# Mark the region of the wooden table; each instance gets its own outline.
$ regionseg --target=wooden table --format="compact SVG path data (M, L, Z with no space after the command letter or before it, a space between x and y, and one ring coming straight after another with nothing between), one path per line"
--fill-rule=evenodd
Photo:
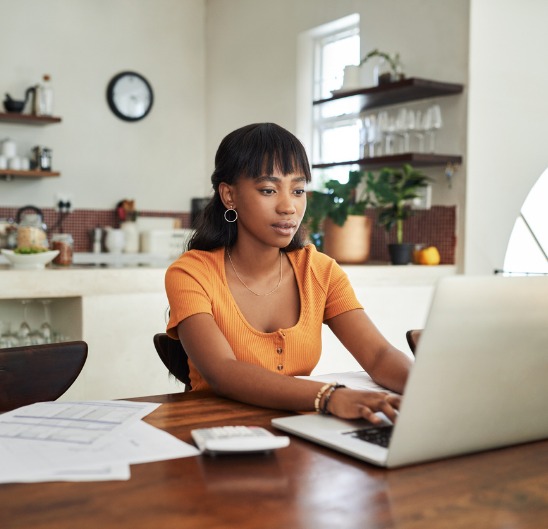
M13 484L0 486L0 528L5 529L87 529L179 528L184 529L366 529L387 528L410 529L439 529L542 528L548 526L548 442L540 442L393 470L383 470L292 436L290 447L268 455L225 456L214 458L202 456L131 466L131 480L117 482ZM288 413L252 407L206 394L181 394L134 399L164 404L147 417L146 421L175 435L191 443L190 428L232 424L269 426L271 419Z

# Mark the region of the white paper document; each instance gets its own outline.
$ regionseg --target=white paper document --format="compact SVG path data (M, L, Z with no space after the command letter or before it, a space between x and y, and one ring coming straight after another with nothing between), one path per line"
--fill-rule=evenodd
M300 376L299 378L314 380L327 383L334 382L341 384L353 389L356 389L372 391L380 391L392 394L397 394L375 383L367 372L363 371L356 371L354 372L346 372L309 376Z
M18 482L111 480L130 479L129 465L134 464L196 455L200 452L193 446L140 420L159 406L159 404L124 401L97 401L93 402L51 402L34 404L0 415L0 483Z

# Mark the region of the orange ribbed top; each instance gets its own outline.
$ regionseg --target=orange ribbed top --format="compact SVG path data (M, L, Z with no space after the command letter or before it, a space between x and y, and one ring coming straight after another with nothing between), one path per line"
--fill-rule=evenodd
M193 250L186 252L167 269L165 281L170 307L170 319L167 326L167 333L173 338L178 339L176 326L186 318L197 313L211 314L230 345L238 360L262 366L271 371L287 375L309 375L318 362L321 352L321 327L323 322L344 312L363 308L358 301L345 273L335 261L326 255L317 251L312 244L286 254L293 268L299 289L301 306L300 318L295 326L268 333L258 331L249 324L240 311L229 289L225 275L224 248L207 251ZM192 389L202 389L208 386L189 360Z

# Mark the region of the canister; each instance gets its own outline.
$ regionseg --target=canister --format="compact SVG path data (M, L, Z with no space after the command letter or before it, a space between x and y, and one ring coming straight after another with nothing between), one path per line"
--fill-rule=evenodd
M73 238L71 234L63 234L56 234L52 235L51 241L51 245L53 250L59 250L59 254L54 258L53 263L54 264L62 266L70 266L73 261Z

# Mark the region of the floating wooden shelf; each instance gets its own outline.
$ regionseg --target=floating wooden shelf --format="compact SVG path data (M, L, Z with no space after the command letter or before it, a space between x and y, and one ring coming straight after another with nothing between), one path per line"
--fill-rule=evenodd
M419 78L409 78L399 81L378 85L378 86L341 91L338 91L330 98L313 101L314 105L324 104L344 98L355 97L360 97L361 110L430 98L446 96L457 94L462 92L464 88L462 84L450 83L430 80Z
M50 116L39 116L31 114L25 114L13 112L8 113L0 113L0 122L5 122L15 124L20 124L43 125L59 123L62 121L60 117Z
M458 155L434 154L420 153L405 153L393 155L347 161L315 164L311 166L315 169L319 169L345 165L358 165L365 168L372 168L396 166L400 166L404 164L409 164L415 167L440 166L444 166L448 164L460 165L462 162L462 156Z
M13 178L35 178L52 177L56 177L60 176L61 172L38 170L19 170L5 169L0 171L0 177L4 180L10 180Z

